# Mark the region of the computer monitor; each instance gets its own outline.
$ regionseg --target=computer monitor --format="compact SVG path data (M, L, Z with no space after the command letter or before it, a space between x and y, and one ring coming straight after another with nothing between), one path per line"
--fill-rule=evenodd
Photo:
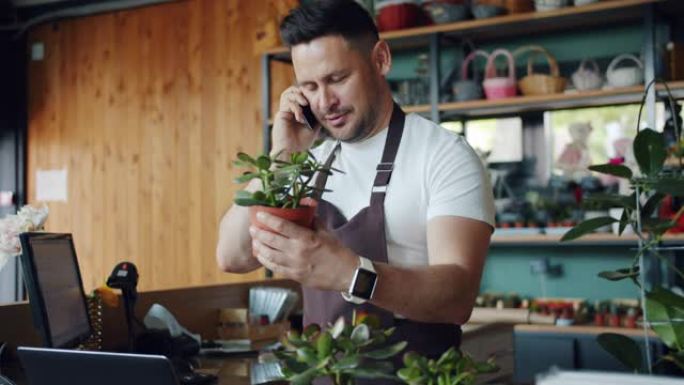
M41 334L46 347L67 348L73 348L90 336L92 331L77 258L71 234L41 233L21 233L20 238L22 249L21 259L35 325Z

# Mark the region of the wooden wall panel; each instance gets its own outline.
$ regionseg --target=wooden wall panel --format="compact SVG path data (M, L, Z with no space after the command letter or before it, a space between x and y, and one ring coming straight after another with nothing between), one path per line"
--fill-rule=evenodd
M116 262L127 259L137 264L141 273L140 290L162 289L260 279L262 270L246 275L230 275L218 271L215 261L215 249L219 219L228 207L237 188L231 181L240 171L232 169L230 162L238 151L255 152L261 150L260 62L252 47L257 15L268 7L267 1L217 0L189 0L127 11L104 14L43 25L31 30L29 44L40 41L45 44L46 58L29 64L28 190L30 203L36 200L35 178L38 170L67 168L68 172L68 202L51 202L47 231L73 233L87 291L102 284ZM291 67L281 66L274 70L274 94L292 81Z

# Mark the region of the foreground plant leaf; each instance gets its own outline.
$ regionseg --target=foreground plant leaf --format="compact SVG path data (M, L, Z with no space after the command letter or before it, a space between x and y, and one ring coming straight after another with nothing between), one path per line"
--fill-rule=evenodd
M598 276L605 279L613 281L617 281L629 278L634 278L638 277L639 273L639 268L635 266L636 267L624 268L618 269L614 271L604 271L599 273Z
M667 153L663 134L648 128L640 131L636 136L633 145L634 154L642 174L650 176L655 176L661 171L667 157Z
M623 178L631 178L633 175L632 171L628 167L623 165L605 164L601 164L597 165L588 166L589 170L618 177Z
M618 221L617 219L610 217L599 217L597 218L593 218L582 222L564 234L560 241L563 242L573 240L592 232L601 227L606 226Z
M606 351L628 368L635 372L643 372L643 367L641 350L639 346L635 341L628 337L620 334L612 333L604 333L597 336L597 341L602 347Z
M668 347L679 350L684 350L684 322L680 321L684 318L684 298L676 294L671 291L660 287L656 287L650 292L646 293L646 304L648 320L652 328L656 333Z

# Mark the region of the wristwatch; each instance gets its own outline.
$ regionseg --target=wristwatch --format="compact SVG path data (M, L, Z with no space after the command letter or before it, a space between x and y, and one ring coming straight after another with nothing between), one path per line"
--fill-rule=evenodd
M373 298L373 295L376 287L377 279L377 274L372 263L369 259L359 256L359 264L355 272L351 283L347 292L341 292L342 297L347 301L356 304L361 304Z

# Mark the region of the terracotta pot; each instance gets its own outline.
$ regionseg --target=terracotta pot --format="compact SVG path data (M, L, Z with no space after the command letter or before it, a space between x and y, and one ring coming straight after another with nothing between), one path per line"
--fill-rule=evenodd
M250 206L249 209L250 221L253 226L265 230L272 230L257 220L256 216L258 212L265 212L283 219L285 219L301 226L309 228L313 228L315 214L317 203L314 199L306 198L302 202L300 207L294 209L286 208L279 208L264 206Z

